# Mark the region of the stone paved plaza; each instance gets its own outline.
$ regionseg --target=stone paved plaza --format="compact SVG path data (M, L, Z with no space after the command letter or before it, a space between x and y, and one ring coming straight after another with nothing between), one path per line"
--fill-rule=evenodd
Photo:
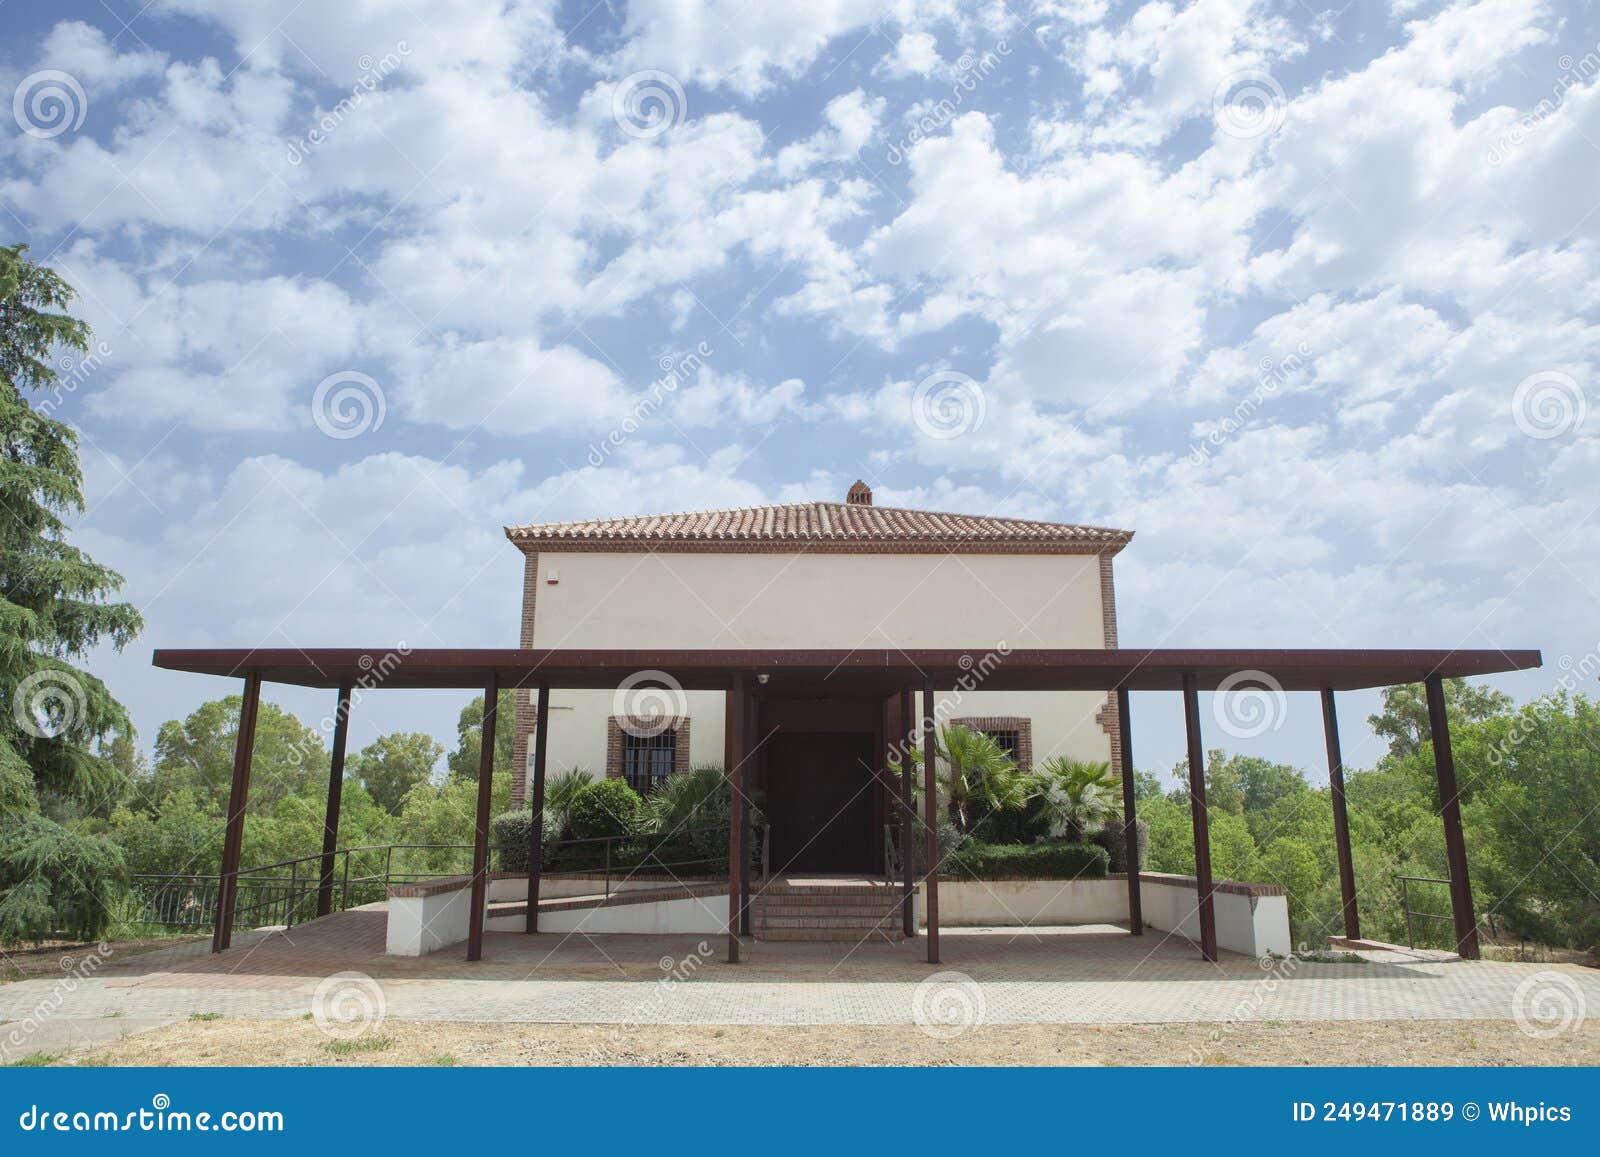
M111 960L91 971L68 965L60 975L0 985L0 1059L88 1043L198 1014L279 1018L303 1017L319 998L381 1002L388 1017L441 1021L744 1024L909 1024L944 992L992 1024L1363 1020L1514 1019L1520 987L1523 1005L1544 994L1600 1016L1600 973L1579 967L1414 958L1401 955L1355 963L1263 961L1225 953L1218 963L1206 963L1188 941L1153 932L1136 938L1111 926L944 930L938 968L923 960L924 941L854 945L746 942L744 963L724 964L720 939L691 936L488 935L483 962L468 964L460 946L414 960L383 956L384 912L357 909L283 932L242 934L230 951L213 957L203 942Z

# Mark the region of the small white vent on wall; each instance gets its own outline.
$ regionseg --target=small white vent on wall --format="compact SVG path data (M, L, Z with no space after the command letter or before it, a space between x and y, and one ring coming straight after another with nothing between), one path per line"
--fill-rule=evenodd
M559 576L556 568L552 567L547 569L546 576L547 585L556 585L559 581Z

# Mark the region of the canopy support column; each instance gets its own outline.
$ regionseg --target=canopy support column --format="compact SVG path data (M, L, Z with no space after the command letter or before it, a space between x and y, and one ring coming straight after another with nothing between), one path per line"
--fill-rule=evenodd
M924 882L926 892L927 960L929 964L939 964L938 879L940 860L938 833L938 804L936 778L936 729L934 695L931 676L924 675L922 701L924 712L922 723L922 747L924 759L924 806L926 829L927 871Z
M1348 821L1341 747L1338 730L1334 691L1325 687L1321 693L1326 747L1345 937L1349 940L1360 940L1360 934L1352 851Z
M1452 913L1458 954L1465 959L1479 959L1479 946L1461 818L1459 797L1442 682L1440 675L1429 675L1425 681L1431 733L1449 870Z
M326 802L317 907L318 918L331 913L335 863L342 796L352 685L347 681L340 685L338 692L330 771Z
M899 781L903 883L902 917L904 935L909 939L917 936L917 922L915 908L915 808L912 791L914 770L911 755L915 739L915 691L909 686L900 691L900 720L899 735L895 744L900 772Z
M467 961L481 960L487 897L488 850L493 768L496 744L499 681L497 673L490 673L485 687L484 712L482 724L474 837L474 853L470 900L471 906L468 941Z
M757 730L756 709L753 695L748 686L739 698L738 705L746 747L734 784L742 799L742 808L749 809L749 793L755 749L758 745L754 738ZM742 855L740 861L740 911L739 932L742 937L751 936L752 905L750 868L751 848L744 847L742 842Z
M1201 953L1204 959L1215 962L1218 958L1208 814L1205 779L1205 754L1201 733L1196 675L1186 672L1182 677L1190 780L1189 789L1194 839Z
M524 932L529 934L538 932L538 909L542 871L543 829L546 777L549 705L549 685L541 682L537 690L532 780L527 793L530 803L529 847L528 852L528 898Z
M1120 742L1120 759L1124 812L1124 851L1128 893L1129 929L1132 935L1141 935L1143 931L1141 886L1137 821L1135 772L1131 748L1131 722L1130 695L1126 686L1117 687L1116 696Z
M744 835L746 820L743 770L748 758L749 741L748 690L746 677L741 674L734 677L725 699L728 717L725 735L727 770L730 783L729 878L726 960L731 964L739 963L741 950L740 933L743 919L745 858Z
M239 719L219 882L212 952L219 952L230 947L232 926L236 909L238 877L245 813L248 797L261 683L259 673L246 674Z

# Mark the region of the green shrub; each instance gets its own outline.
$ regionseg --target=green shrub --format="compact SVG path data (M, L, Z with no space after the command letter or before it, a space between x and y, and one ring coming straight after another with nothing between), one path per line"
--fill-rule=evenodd
M946 871L955 876L982 879L1048 879L1103 878L1109 873L1109 857L1105 849L1094 844L1051 841L1025 845L997 845L968 840L946 862Z
M606 779L592 782L576 793L569 808L567 822L572 838L578 840L630 836L640 828L644 815L644 805L640 796L622 779Z
M528 852L531 836L531 808L503 813L491 820L492 842L499 850L498 870L510 872L526 872L528 868ZM558 826L559 820L546 809L542 837L544 853L542 863L549 866L553 846L559 838Z
M1124 851L1124 831L1121 821L1108 824L1090 836L1091 841L1108 852L1110 871L1117 873L1128 871ZM1136 821L1139 866L1142 871L1148 863L1149 851L1149 825L1142 819Z
M970 831L973 838L992 844L1029 844L1049 836L1049 821L1037 810L1031 799L1022 805L993 809L977 802L972 806Z

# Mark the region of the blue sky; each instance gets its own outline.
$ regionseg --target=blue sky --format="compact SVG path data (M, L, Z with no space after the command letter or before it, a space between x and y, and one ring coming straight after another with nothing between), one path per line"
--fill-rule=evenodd
M205 0L6 2L0 76L14 113L0 137L0 230L69 277L102 345L54 405L82 431L91 507L76 529L83 546L124 573L149 626L137 646L94 662L151 739L158 724L231 687L148 668L153 646L508 645L516 640L521 559L499 533L504 523L827 497L865 476L882 503L1110 524L1139 532L1117 565L1122 638L1126 645L1542 647L1547 668L1501 683L1522 699L1571 681L1592 691L1600 629L1600 413L1596 384L1600 23L1591 5L1502 0L1322 5L1268 0L981 2L642 0L609 4L369 1L353 5ZM353 743L401 726L451 736L460 696L374 695L353 722ZM1243 747L1317 768L1321 737L1314 699L1294 697L1285 723ZM1139 763L1166 767L1181 754L1179 704L1145 696L1135 704ZM608 454L592 453L658 379L699 350L663 406ZM1359 722L1375 700L1354 695L1345 709L1347 760L1367 764L1379 753ZM328 708L317 696L278 697L313 721Z

